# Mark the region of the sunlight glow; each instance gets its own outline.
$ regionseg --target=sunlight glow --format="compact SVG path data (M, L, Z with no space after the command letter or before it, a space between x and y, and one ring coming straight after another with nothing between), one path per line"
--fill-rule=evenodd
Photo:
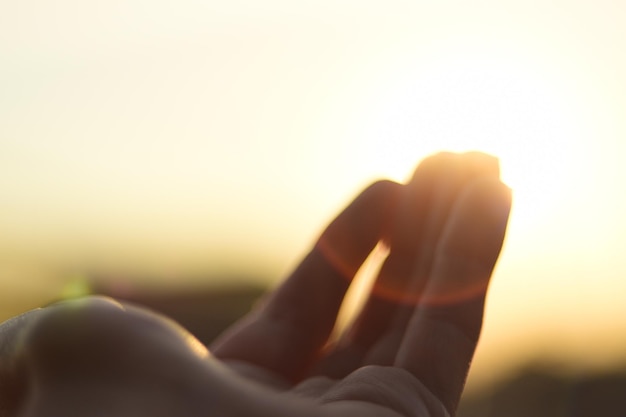
M499 157L503 179L513 190L513 206L504 249L490 286L482 349L490 346L484 362L493 363L494 353L515 355L535 344L537 328L560 341L570 325L574 350L587 357L616 334L626 334L625 277L626 147L626 63L624 1L583 2L392 2L251 0L174 2L137 0L97 2L35 0L31 2L4 2L0 15L0 265L0 320L61 297L87 295L89 279L105 277L127 288L231 285L234 281L270 285L289 273L316 239L321 228L369 183L384 177L404 183L420 160L435 152L479 150ZM516 335L528 341L527 348L517 343ZM510 349L501 347L502 340L513 340Z
M579 145L585 120L569 102L561 80L551 78L550 71L538 69L538 63L504 50L483 50L474 45L452 46L435 59L426 59L399 73L385 75L386 80L394 80L372 93L367 109L354 127L354 137L360 139L368 152L360 163L374 168L383 176L402 181L408 177L417 157L445 150L462 152L476 150L492 154L500 158L502 178L514 191L514 227L525 229L532 225L540 225L543 219L570 202L575 183L579 177L577 168L583 161L583 155Z
M344 303L343 303L339 312L335 328L330 338L330 343L336 342L342 334L354 321L358 312L362 309L374 284L376 278L382 265L389 253L389 249L386 245L379 243L364 262L354 277L352 282L346 294Z

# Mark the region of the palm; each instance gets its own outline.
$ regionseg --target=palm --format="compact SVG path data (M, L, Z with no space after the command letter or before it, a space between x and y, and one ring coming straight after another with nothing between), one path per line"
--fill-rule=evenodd
M261 306L218 340L212 350L216 356L246 378L313 400L308 406L336 415L442 416L454 414L480 332L486 288L501 247L510 207L510 192L499 182L497 161L482 154L472 153L462 155L440 154L426 160L419 166L410 182L404 186L389 182L379 182L370 187L329 225L312 251L290 277ZM350 281L369 253L382 240L390 249L362 311L348 330L332 346L327 343Z

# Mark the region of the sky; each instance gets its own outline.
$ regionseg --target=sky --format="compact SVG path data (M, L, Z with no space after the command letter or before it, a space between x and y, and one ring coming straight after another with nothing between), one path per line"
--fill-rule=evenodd
M475 367L510 366L514 358L542 355L590 366L605 366L626 352L626 271L626 223L621 216L626 210L624 157L626 153L626 5L619 1L292 1L134 0L120 1L31 1L0 3L0 289L3 318L48 299L77 277L92 274L129 277L142 284L169 286L204 283L205 277L238 276L269 286L290 270L307 250L325 223L364 186L377 178L406 179L420 159L440 150L482 150L500 157L504 180L514 189L514 206L505 247L491 287L484 333ZM214 278L214 286L234 283Z

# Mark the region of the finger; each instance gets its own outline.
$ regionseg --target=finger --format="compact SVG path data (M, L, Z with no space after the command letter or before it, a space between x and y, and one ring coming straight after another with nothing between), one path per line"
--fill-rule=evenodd
M372 185L356 198L325 230L315 246L291 275L266 301L263 305L219 339L212 350L218 358L245 361L270 370L292 381L297 380L309 366L326 342L334 326L338 310L352 278L362 263L385 233L400 188L399 184L387 181L382 181Z
M431 277L418 307L407 326L406 333L395 359L395 365L409 370L433 392L444 404L450 413L454 414L478 339L482 322L484 299L489 280L502 246L511 204L510 190L500 182L492 179L480 179L466 189L453 209L436 251Z
M390 243L390 254L382 268L371 295L357 321L345 339L340 342L334 355L344 357L344 349L354 356L354 352L360 352L362 357L357 365L379 364L386 365L393 363L408 322L428 280L433 260L433 255L452 206L463 188L474 179L480 177L499 178L498 160L488 155L474 152L460 155L448 153L441 153L427 159L418 166L411 182L407 185L403 199L399 205L394 230ZM337 371L336 360L329 359L329 371ZM354 368L343 366L343 372L351 372Z
M426 160L424 164L418 168L407 187L410 211L396 218L397 239L391 243L391 252L384 265L373 289L374 295L404 304L415 305L421 295L421 291L427 282L433 260L433 256L442 231L454 203L463 189L476 178L487 177L499 178L499 167L497 159L489 155L474 152L465 154L441 153Z
M354 325L350 331L350 338L361 347L365 348L371 346L386 330L399 304L400 299L405 293L408 283L408 277L414 264L426 224L432 199L439 182L446 179L444 167L449 169L456 159L456 155L449 153L442 153L426 159L417 168L412 179L403 189L402 198L399 202L391 234L387 243L390 251L373 286L371 295Z
M480 178L490 178L495 180L499 179L499 164L497 159L489 155L476 152L471 152L455 156L439 167L441 179L433 191L429 204L427 217L420 238L416 254L413 258L407 257L403 260L406 265L404 271L409 271L404 277L406 284L404 293L396 296L399 301L396 311L384 334L377 340L365 359L365 364L376 364L391 365L394 360L405 333L407 324L414 312L416 306L420 303L425 289L429 284L436 252L445 227L450 218L450 212L463 191L468 185Z
M390 250L389 254L383 265L373 286L373 290L354 322L332 349L328 350L313 372L335 378L341 378L362 365L369 350L387 329L399 307L397 294L402 294L407 280L395 279L401 276L407 277L410 266L403 260L408 259L413 261L418 250L421 235L428 212L429 202L436 187L437 181L445 177L439 168L456 157L450 153L441 153L425 159L417 167L410 182L402 188L393 218L394 218L386 243Z

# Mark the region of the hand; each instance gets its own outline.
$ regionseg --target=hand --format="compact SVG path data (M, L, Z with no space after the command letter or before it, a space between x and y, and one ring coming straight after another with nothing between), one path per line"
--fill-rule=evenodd
M510 190L499 181L498 161L484 154L474 153L459 155L445 153L428 158L417 168L411 181L404 186L389 182L379 182L369 187L342 213L327 228L312 251L286 282L272 294L261 308L247 317L213 346L213 353L249 378L264 381L280 381L279 387L314 399L333 415L360 416L441 416L454 414L480 332L486 288L502 244L510 207ZM379 241L384 241L390 251L363 309L353 326L331 347L327 342L348 285L361 264Z
M132 416L343 416L436 417L454 415L480 332L486 289L503 241L510 207L510 190L499 181L498 161L481 153L446 154L432 156L421 163L407 185L378 181L363 192L328 226L315 246L289 278L255 310L214 343L212 356L188 334L164 318L141 309L98 298L67 302L30 313L0 327L0 378L0 416L36 417L101 415ZM390 249L364 306L354 323L332 344L328 342L347 288L363 261L380 241Z

